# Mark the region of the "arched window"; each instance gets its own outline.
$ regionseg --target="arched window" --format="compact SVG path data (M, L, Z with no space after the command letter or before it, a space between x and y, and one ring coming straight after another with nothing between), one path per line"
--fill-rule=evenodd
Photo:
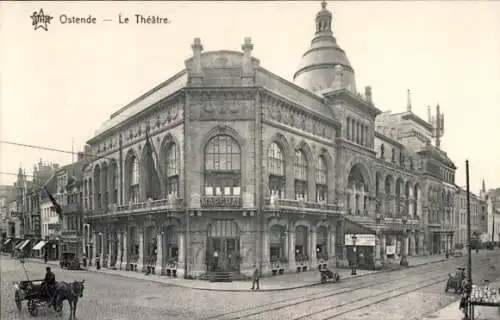
M132 159L130 159L130 164L129 171L130 175L129 188L129 201L134 202L138 202L139 198L139 165L137 157L133 156L132 155Z
M351 124L350 117L347 117L346 126L346 139L349 140L350 140L351 134Z
M114 160L111 165L112 171L111 170L113 184L112 189L113 194L112 197L112 203L118 204L118 189L120 184L119 181L118 167L116 162Z
M307 201L307 173L308 165L306 157L302 150L296 150L295 155L295 200L303 200Z
M96 209L100 209L101 207L101 171L99 165L96 165L95 169L94 167L94 182L95 200L95 205Z
M205 194L208 196L231 196L241 196L241 154L239 145L230 135L218 135L209 140L205 148Z
M177 145L174 143L170 143L166 149L166 161L165 165L166 169L166 189L167 195L171 195L177 198L179 189L179 171L178 164Z
M280 198L284 198L285 194L285 186L286 182L285 173L285 165L283 152L279 145L275 141L269 146L268 153L268 157L269 183L269 187L270 195L274 195Z
M89 178L88 181L88 188L89 208L92 209L93 209L93 195L94 191L92 182L92 178Z
M319 155L317 159L316 166L316 201L319 202L327 201L327 195L328 189L327 184L328 186L327 179L327 169L325 157L323 155Z

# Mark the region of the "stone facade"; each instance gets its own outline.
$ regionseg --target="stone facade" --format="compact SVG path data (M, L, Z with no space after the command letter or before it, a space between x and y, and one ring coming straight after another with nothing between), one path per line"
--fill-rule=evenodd
M369 86L362 95L355 90L352 68L346 58L332 66L323 79L314 78L315 84L307 85L307 70L322 63L309 56L301 66L300 79L302 87L281 78L260 66L260 61L250 55L254 44L246 37L241 51L204 51L199 38L192 44L193 56L186 61L184 70L115 113L88 143L90 151L99 157L83 169L83 201L88 223L88 245L109 267L136 270L154 269L155 273L197 276L212 270L224 270L237 273L250 273L254 264L260 265L264 273L301 270L323 264L345 265L350 258L344 242L346 233L377 235L370 257L375 266L386 258L386 246L397 246L396 255L437 253L438 235L453 234L452 222L443 218L451 216L454 193L454 166L443 151L431 145L435 127L413 114L410 108L403 114L382 114L373 101ZM318 36L333 37L330 29L331 17L324 7L317 17ZM348 79L343 78L343 69L348 70ZM443 222L436 227L434 222L442 218Z

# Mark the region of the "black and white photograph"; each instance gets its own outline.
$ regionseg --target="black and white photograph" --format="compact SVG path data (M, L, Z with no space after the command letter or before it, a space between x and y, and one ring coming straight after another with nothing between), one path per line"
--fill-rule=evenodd
M4 320L45 319L128 320L500 320L500 1L0 1L0 318Z

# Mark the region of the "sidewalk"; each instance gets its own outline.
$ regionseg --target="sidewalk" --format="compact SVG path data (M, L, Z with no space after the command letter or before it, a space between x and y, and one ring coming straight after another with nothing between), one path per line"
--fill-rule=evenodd
M191 280L155 275L145 275L144 273L120 270L113 270L102 267L100 271L96 270L95 265L84 270L91 272L95 272L117 276L149 281L182 287L199 290L235 292L251 291L251 281L216 282L212 282L200 280ZM319 285L320 277L319 273L316 269L315 271L309 271L262 278L261 281L260 291L281 291L314 286ZM390 269L378 271L366 270L357 270L357 276L351 276L351 269L336 269L340 276L341 281L351 278L364 276L376 273L393 271L395 269ZM408 257L410 267L432 263L436 263L447 259L442 256L429 256L427 257ZM31 259L27 259L31 262L44 264L43 260ZM59 266L59 261L50 261L46 264Z
M432 314L425 317L421 320L458 320L463 318L463 313L459 309L459 300L458 300ZM500 320L500 307L494 307L474 306L474 320ZM500 278L498 278L492 282L492 286L500 287Z

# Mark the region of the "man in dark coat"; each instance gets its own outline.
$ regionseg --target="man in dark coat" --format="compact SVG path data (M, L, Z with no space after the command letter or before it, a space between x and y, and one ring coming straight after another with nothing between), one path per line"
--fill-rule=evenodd
M250 289L254 290L255 288L255 283L256 285L256 289L259 290L259 283L260 277L259 270L256 265L253 265L254 271L253 269L252 280L252 288Z
M53 294L55 290L56 285L56 281L54 273L52 272L50 267L46 267L46 272L44 280L44 283L48 294L50 298L50 303L48 304L52 304Z

